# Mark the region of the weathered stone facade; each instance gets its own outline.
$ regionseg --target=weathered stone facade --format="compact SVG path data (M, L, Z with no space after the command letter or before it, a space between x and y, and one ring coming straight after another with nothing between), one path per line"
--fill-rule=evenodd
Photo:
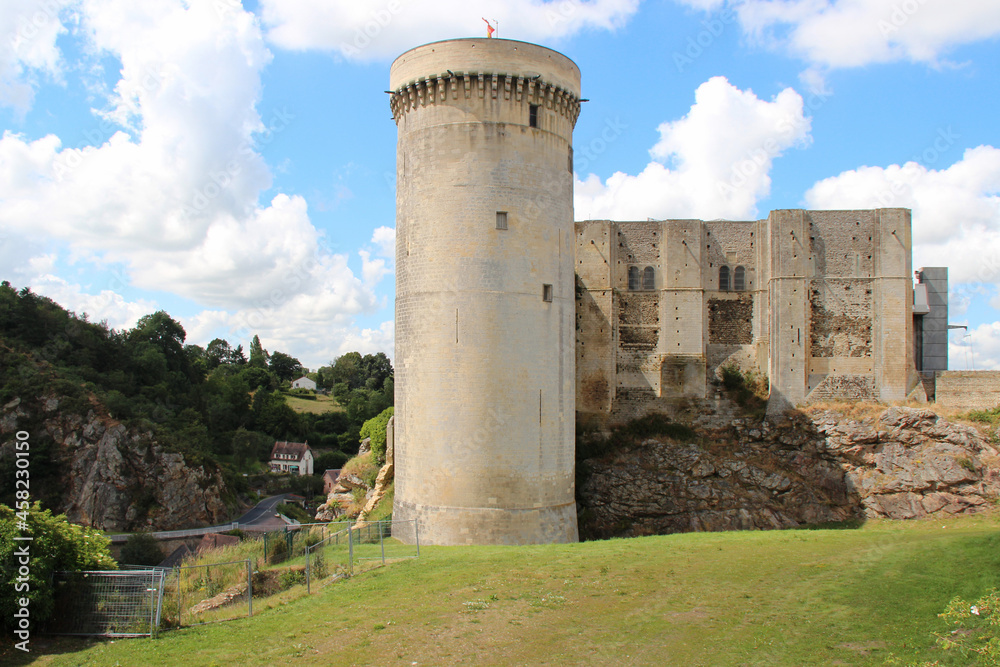
M901 208L857 211L774 210L765 221L670 220L639 222L586 221L576 223L577 321L577 409L616 424L650 411L668 411L676 398L706 398L719 365L728 364L769 377L773 408L827 399L901 400L917 382L913 359L912 288L910 269L910 212Z
M565 542L577 540L574 482L575 391L573 358L575 331L572 178L572 133L580 108L580 72L566 56L539 46L510 40L464 39L429 44L407 51L393 63L390 74L391 108L398 127L397 166L395 412L396 460L394 518L420 521L420 542L441 544Z

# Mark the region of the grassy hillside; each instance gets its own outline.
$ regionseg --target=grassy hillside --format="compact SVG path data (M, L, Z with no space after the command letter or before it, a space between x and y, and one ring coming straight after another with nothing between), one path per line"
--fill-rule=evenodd
M323 414L330 412L341 412L345 409L331 396L316 395L314 399L310 400L292 395L285 395L286 403L297 413Z
M418 560L397 563L330 586L319 593L263 612L252 619L164 633L159 639L94 643L65 639L43 641L63 655L33 656L39 665L266 665L270 664L379 665L577 665L582 664L717 665L910 664L936 659L943 665L972 662L934 647L933 632L947 631L938 615L953 596L975 597L1000 583L1000 522L994 516L904 523L872 522L859 529L683 534L543 547L424 547Z

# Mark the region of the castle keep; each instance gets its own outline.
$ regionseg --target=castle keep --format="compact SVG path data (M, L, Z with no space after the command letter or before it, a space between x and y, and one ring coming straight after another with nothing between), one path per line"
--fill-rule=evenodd
M657 409L669 410L671 398L706 398L717 369L725 363L769 377L771 409L817 399L903 400L916 382L913 349L910 212L901 208L857 211L774 210L766 220L748 222L684 220L633 222L588 221L576 223L577 321L577 410L608 416L614 423Z
M440 544L566 542L578 539L574 487L575 382L574 369L574 240L572 194L572 133L580 108L580 70L560 53L531 44L506 40L466 39L427 44L402 54L391 66L391 108L398 127L397 158L395 472L394 518L419 520L420 541Z
M574 62L554 51L528 43L495 39L461 39L423 45L401 55L390 68L390 104L397 127L395 486L394 519L418 521L420 541L439 544L568 542L578 539L574 487L575 422L577 413L613 424L653 411L670 412L677 402L712 399L717 368L728 363L769 378L771 409L826 398L901 400L916 386L909 210L899 209L852 211L779 210L758 221L649 220L644 222L574 221L572 132L580 110L580 73ZM928 325L937 337L941 322L928 319Z

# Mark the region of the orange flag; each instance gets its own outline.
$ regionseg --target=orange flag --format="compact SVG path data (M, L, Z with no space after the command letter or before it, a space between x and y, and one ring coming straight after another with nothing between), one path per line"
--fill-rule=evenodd
M487 21L484 17L482 20L487 23L488 38L492 38L493 34L495 30L488 20Z

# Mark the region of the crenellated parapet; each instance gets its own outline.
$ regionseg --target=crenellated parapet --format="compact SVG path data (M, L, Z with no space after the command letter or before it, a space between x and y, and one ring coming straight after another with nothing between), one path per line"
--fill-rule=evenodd
M581 109L581 100L577 95L555 84L542 80L540 75L529 76L506 73L478 72L449 72L443 75L418 79L391 92L390 106L397 125L403 114L419 107L449 103L449 99L453 101L479 99L486 99L512 101L517 104L534 104L567 118L574 127Z

